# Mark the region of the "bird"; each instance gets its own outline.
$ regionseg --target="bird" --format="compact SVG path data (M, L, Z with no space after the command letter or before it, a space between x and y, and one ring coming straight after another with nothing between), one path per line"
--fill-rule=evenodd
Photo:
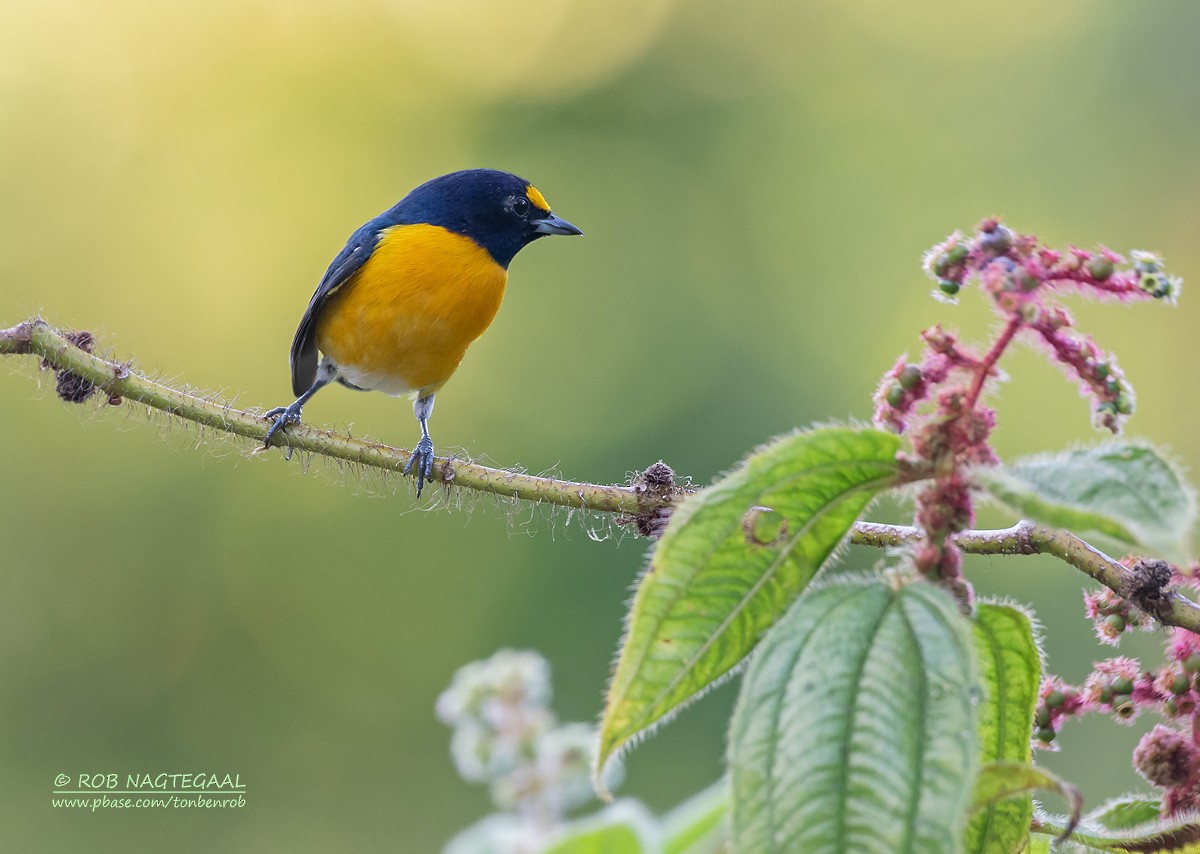
M481 168L458 171L431 179L412 190L394 206L358 228L330 264L303 313L291 345L289 361L294 402L262 414L272 422L263 441L268 448L276 434L301 420L302 407L321 389L334 381L353 390L379 391L392 396L411 396L421 436L404 468L405 475L415 468L418 499L426 482L432 480L434 449L428 426L436 394L457 369L468 348L490 325L499 309L507 282L509 264L520 250L533 241L548 235L583 235L580 229L553 213L544 197L531 183L509 172Z

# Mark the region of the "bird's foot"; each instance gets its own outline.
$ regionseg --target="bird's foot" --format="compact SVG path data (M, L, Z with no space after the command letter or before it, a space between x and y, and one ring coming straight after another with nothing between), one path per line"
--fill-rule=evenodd
M432 481L434 458L434 449L432 441L428 436L423 436L413 451L402 473L407 474L415 467L417 482L417 497L419 498L424 485L428 481Z
M296 402L286 407L278 407L263 413L262 418L275 418L274 422L267 432L264 438L264 448L270 447L274 436L287 425L300 423L302 406Z

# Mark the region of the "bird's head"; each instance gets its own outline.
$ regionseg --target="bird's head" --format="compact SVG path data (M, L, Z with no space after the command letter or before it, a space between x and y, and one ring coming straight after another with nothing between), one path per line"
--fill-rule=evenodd
M532 241L547 235L580 235L583 231L552 213L544 197L532 184L511 173L488 169L472 169L452 173L430 180L413 190L397 207L406 221L430 223L467 236L487 250L499 265L506 267L518 251Z

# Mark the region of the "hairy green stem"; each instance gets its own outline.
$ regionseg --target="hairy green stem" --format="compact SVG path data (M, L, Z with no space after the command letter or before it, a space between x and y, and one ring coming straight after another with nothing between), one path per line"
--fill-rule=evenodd
M43 321L34 319L0 332L0 355L31 354L40 357L46 365L85 380L112 398L128 399L214 429L261 441L273 422L252 411L242 410L214 399L190 394L154 381L132 370L127 364L109 362L81 349ZM535 476L487 467L455 458L437 458L433 481L508 497L645 518L670 505L682 493L681 489L582 483ZM272 444L359 464L401 473L412 455L408 451L324 431L305 424L295 424L273 437Z

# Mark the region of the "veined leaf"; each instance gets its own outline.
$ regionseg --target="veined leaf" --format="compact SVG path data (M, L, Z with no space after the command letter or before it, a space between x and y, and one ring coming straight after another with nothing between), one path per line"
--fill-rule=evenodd
M1145 548L1177 560L1186 558L1196 515L1194 492L1174 465L1150 445L1118 441L1061 453L1023 458L1008 466L983 468L975 472L976 479L993 496L1028 519L1082 534L1099 534L1129 549Z
M1116 799L1105 804L1098 809L1089 814L1089 821L1111 830L1132 828L1139 825L1157 821L1161 812L1161 799L1141 796L1130 796Z
M1000 761L984 765L977 778L971 808L972 812L979 812L1015 797L1023 798L1036 790L1045 790L1057 792L1067 801L1071 809L1071 815L1060 833L1062 837L1069 836L1080 820L1082 805L1082 796L1077 787L1063 780L1048 770L1025 763ZM1016 850L1011 846L1007 848L995 848L991 850Z
M628 618L628 627L608 694L601 729L598 770L630 740L681 708L739 665L768 628L785 612L842 540L871 499L894 481L899 440L895 435L865 428L827 428L788 435L755 452L738 470L682 503L672 518L642 578Z
M1030 618L1020 609L1007 605L980 603L972 629L980 684L984 697L976 710L982 763L1002 761L1030 765L1032 720L1041 678L1041 664ZM1017 851L1028 838L1033 809L1032 794L1026 791L1019 796L990 803L973 816L967 828L964 850L972 853Z
M732 787L732 849L740 854L843 854L895 854L960 850L978 753L972 695L976 685L969 627L947 592L921 581L896 589L878 580L833 583L804 595L767 635L746 674L731 726L729 759Z

